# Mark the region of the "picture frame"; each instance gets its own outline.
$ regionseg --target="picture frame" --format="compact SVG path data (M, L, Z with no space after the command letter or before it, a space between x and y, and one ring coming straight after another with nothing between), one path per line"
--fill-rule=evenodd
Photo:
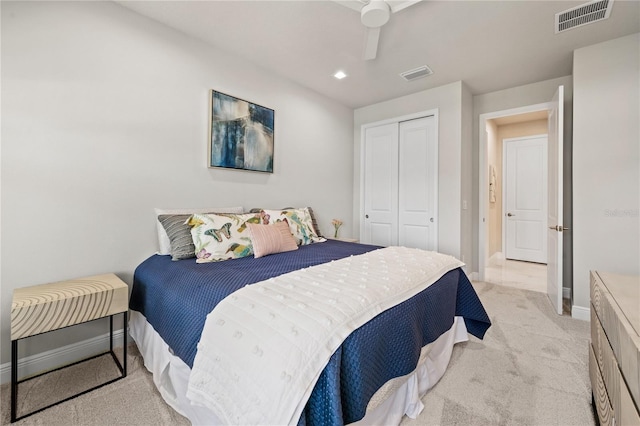
M208 168L223 168L273 173L274 147L274 110L215 90L210 90L208 157Z

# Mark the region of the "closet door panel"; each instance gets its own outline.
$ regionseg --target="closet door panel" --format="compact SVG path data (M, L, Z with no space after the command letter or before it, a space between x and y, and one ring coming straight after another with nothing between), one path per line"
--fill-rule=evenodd
M363 243L385 246L398 245L398 123L394 123L366 129L364 152L365 157L364 172L364 235L361 239Z
M427 117L399 123L399 206L398 210L399 220L399 245L430 250L437 250L437 165L437 145L434 117Z

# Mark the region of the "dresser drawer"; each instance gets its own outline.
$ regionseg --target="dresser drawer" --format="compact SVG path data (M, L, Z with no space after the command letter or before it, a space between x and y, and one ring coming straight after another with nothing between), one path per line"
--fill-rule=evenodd
M593 271L590 275L590 300L593 310L599 319L603 318L602 306L603 290L603 285L601 281L599 276ZM592 314L593 317L593 311Z
M619 413L620 409L619 403L620 399L620 388L622 379L616 359L612 349L599 320L592 309L591 326L591 335L593 350L596 362L601 374L611 406L613 407L615 415Z
M631 397L635 402L636 406L640 406L640 337L638 333L639 326L637 317L640 304L639 296L640 290L640 281L636 278L596 272L591 274L591 303L617 361L622 374L625 378ZM625 307L625 311L620 307Z
M601 373L596 360L592 345L590 345L589 354L589 367L590 379L592 386L592 391L600 426L606 426L615 425L614 415L612 407L610 403Z
M622 377L620 380L620 407L614 410L616 418L620 419L617 424L623 426L632 425L636 426L640 425L640 415L637 410L627 387Z

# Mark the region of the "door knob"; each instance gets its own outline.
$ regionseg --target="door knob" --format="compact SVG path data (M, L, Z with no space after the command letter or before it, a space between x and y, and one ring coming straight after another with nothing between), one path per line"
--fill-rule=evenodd
M515 214L509 213L507 213L507 216L510 217L515 216Z
M368 213L367 215L366 213L365 218L368 219L369 217Z

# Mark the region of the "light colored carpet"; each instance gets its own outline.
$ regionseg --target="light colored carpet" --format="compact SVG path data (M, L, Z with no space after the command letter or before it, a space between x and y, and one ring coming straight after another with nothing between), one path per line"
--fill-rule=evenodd
M449 369L441 380L423 399L426 408L416 420L405 418L402 425L594 425L588 370L589 323L553 313L545 294L484 283L473 283L493 323L482 341L474 338L455 347ZM84 426L131 425L189 425L188 421L166 405L155 387L134 345L129 352L129 374L127 378L22 420L14 425L80 425ZM40 378L20 387L20 412L45 403L47 399L63 397L64 391L82 384L88 387L119 373L110 358L104 357L67 370ZM9 424L10 390L8 385L2 385L1 392L2 425Z
M155 387L151 375L144 366L142 358L135 345L131 343L128 348L128 373L127 377L71 400L18 421L12 425L72 426L155 425L190 425L189 421L177 413L166 404ZM121 375L110 355L106 355L84 363L25 382L19 386L18 415L29 412ZM1 411L2 425L10 425L10 386L6 384L1 387ZM122 359L121 351L117 350L118 357Z
M591 405L591 389L588 370L589 323L554 313L546 294L485 283L473 283L492 321L492 326L481 341L472 337L470 341L456 345L447 371L439 383L422 399L426 410L415 420L405 418L404 425L596 425Z

